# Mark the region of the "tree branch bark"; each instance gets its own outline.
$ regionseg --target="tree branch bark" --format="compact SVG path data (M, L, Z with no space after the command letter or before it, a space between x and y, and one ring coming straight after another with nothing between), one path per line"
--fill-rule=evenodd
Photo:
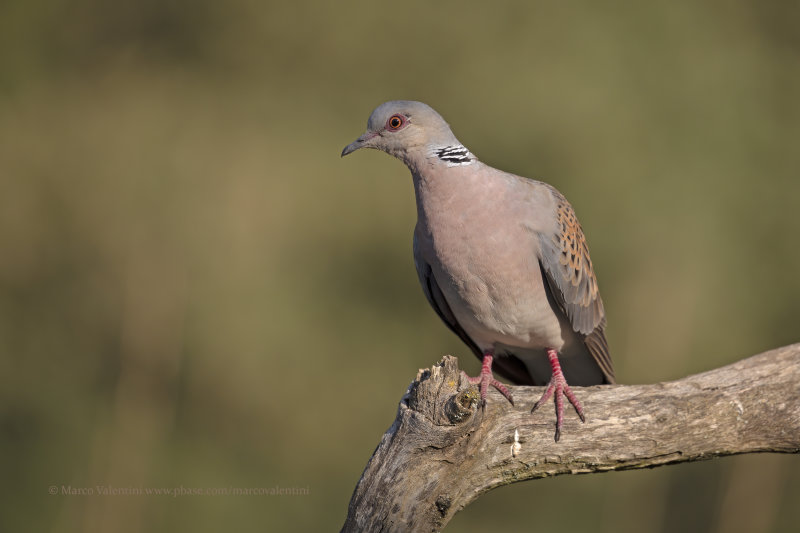
M800 343L757 355L721 368L675 381L648 385L613 385L573 388L586 411L587 421L583 425L568 405L560 442L554 443L555 415L549 408L530 414L530 408L543 392L543 387L513 387L516 406L512 406L498 393L491 389L485 410L478 407L478 391L461 379L457 358L446 356L431 369L421 370L400 402L397 417L382 438L355 489L342 531L440 531L458 511L487 491L506 484L549 476L651 467L736 454L760 452L800 453Z

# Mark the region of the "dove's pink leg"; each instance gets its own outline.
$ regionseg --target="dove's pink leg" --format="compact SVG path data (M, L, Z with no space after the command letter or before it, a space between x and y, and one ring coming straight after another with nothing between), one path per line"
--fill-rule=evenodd
M492 367L493 353L485 353L483 357L482 368L479 377L468 377L465 372L461 371L471 384L480 384L479 388L482 405L485 405L489 384L495 388L513 405L513 399L507 387L494 378L491 368Z
M559 441L563 421L564 407L563 397L565 396L575 409L582 422L586 422L582 406L573 393L568 385L561 369L556 350L548 348L547 352L551 367L552 373L550 381L545 392L532 408L531 413L547 401L555 393L555 401L557 421L556 423L555 442Z

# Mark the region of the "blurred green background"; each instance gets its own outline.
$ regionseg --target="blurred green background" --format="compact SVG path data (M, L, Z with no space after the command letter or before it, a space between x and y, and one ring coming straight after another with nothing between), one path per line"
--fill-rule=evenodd
M671 380L799 340L800 294L800 149L800 4L793 2L491 2L281 2L6 0L0 4L0 523L1 531L108 532L339 530L355 484L417 370L452 352L472 374L479 363L438 320L419 290L410 250L415 215L411 179L402 164L373 150L340 160L340 149L362 132L371 109L387 99L421 99L439 110L467 146L488 164L553 183L572 201L588 235L609 319L609 337L619 380L625 384ZM490 492L455 518L447 530L468 532L503 526L508 530L660 532L683 531L744 532L795 531L800 518L800 468L795 456L758 455L639 471L532 481ZM50 496L51 487L307 487L305 496Z

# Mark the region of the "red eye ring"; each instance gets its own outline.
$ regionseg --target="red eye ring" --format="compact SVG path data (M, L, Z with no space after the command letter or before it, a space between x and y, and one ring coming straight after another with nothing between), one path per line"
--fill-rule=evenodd
M405 116L401 114L394 114L387 120L386 125L386 129L390 131L396 131L404 127L407 122L407 120Z

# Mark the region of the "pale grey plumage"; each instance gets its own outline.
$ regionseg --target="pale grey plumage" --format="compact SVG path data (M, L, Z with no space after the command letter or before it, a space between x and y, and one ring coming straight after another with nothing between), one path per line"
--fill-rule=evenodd
M414 231L414 256L420 282L428 300L445 324L465 342L479 358L492 353L496 370L517 384L546 384L552 372L546 350L557 350L566 381L579 386L615 382L605 334L605 315L583 233L570 204L556 189L542 182L504 172L483 164L456 139L447 123L432 108L419 102L394 101L381 104L369 117L367 132L343 150L344 156L362 147L380 149L402 160L412 172L419 220Z

